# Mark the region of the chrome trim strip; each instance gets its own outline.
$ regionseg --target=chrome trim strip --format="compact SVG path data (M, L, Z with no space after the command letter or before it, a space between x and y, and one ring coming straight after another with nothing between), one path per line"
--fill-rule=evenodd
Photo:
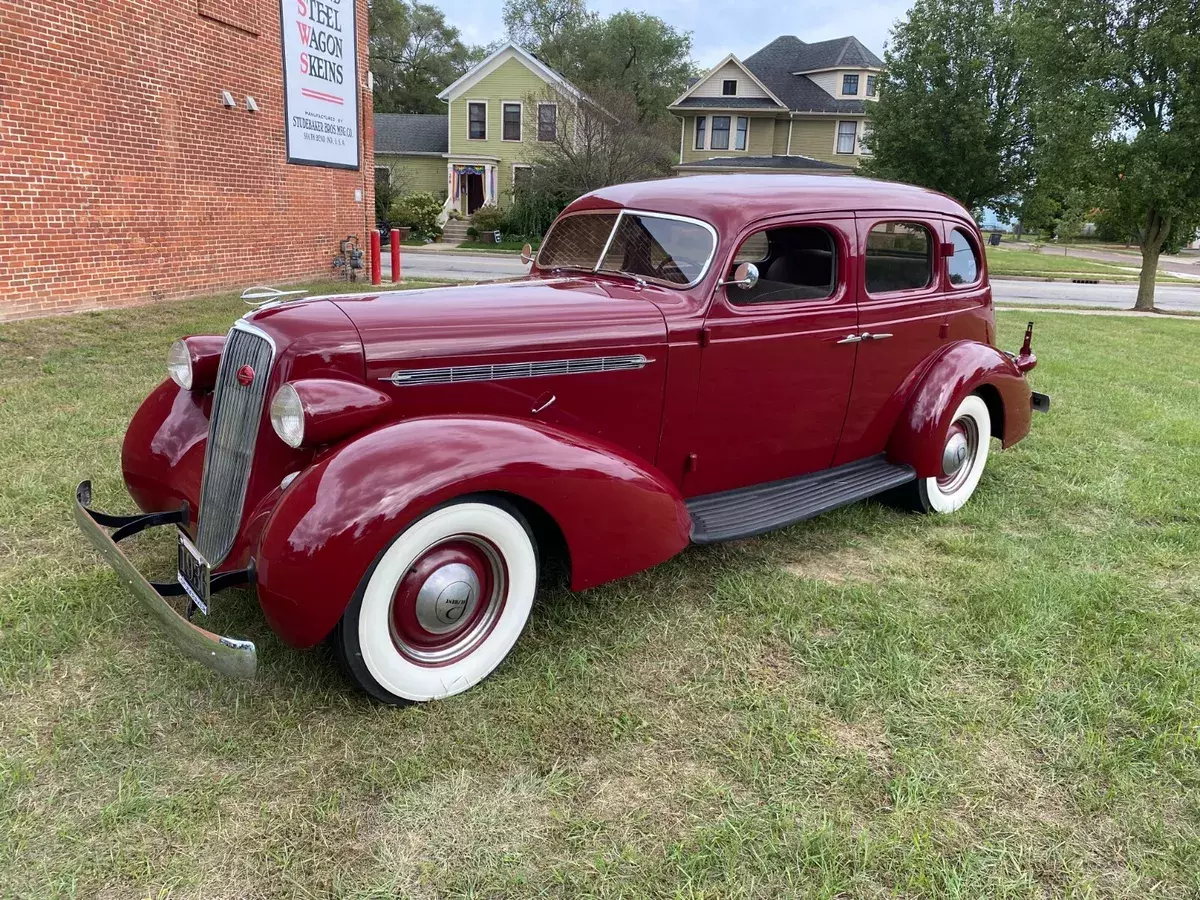
M475 382L621 371L640 370L655 360L640 354L623 356L612 356L460 366L397 370L390 375L379 379L397 386L407 386Z
M700 226L710 233L712 240L709 254L697 278L685 284L667 281L649 276L640 276L629 273L623 273L633 277L643 278L654 284L680 290L692 288L702 282L708 273L718 248L719 236L714 226L703 220L680 215L637 209L611 208L603 209L582 210L559 217L551 227L539 248L535 263L541 269L540 255L543 249L548 245L554 229L560 221L582 215L617 214L616 219L595 266L591 270L580 268L576 271L601 272L600 266L610 247L623 217L628 214L642 217L663 219L683 222ZM571 271L573 267L566 267L563 271Z

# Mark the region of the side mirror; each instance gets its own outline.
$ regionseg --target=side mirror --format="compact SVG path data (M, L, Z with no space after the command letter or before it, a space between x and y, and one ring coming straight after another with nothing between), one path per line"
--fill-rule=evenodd
M530 264L533 260L533 251L530 243L526 243L523 247L521 253L521 259L524 264Z
M741 263L736 268L732 279L720 283L723 286L736 286L744 290L748 290L754 287L757 283L760 276L756 265L752 263Z

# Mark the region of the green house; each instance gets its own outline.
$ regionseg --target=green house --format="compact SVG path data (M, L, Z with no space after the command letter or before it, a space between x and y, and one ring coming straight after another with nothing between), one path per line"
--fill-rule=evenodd
M539 145L558 141L568 112L559 108L583 97L576 88L517 44L508 42L439 94L448 111L442 115L378 114L374 115L376 178L399 179L404 190L437 192L445 197L446 208L469 215L484 204L508 205L515 187L536 161Z
M862 140L866 127L866 104L876 99L878 78L884 63L854 36L808 44L793 36L780 36L743 61L731 54L691 85L669 108L681 121L679 164L674 167L679 174L725 171L851 173L866 152Z

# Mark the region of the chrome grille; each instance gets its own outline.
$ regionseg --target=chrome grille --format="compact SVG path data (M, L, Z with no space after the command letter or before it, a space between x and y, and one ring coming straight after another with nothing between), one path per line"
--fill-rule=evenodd
M240 524L257 436L260 426L274 349L269 338L251 326L238 322L229 333L219 366L211 413L200 500L197 547L213 567L225 559L233 545ZM248 386L240 384L236 375L246 365L254 370L254 378Z

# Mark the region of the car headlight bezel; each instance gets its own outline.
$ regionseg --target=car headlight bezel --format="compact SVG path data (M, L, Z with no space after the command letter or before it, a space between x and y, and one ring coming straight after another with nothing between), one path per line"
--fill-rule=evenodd
M305 434L305 413L303 401L293 384L289 382L281 385L272 398L270 405L270 418L273 429L279 438L290 447L298 448L303 445Z
M167 355L167 369L169 377L181 388L185 390L191 390L194 382L194 372L192 362L192 353L185 340L181 339L175 341L170 345Z

